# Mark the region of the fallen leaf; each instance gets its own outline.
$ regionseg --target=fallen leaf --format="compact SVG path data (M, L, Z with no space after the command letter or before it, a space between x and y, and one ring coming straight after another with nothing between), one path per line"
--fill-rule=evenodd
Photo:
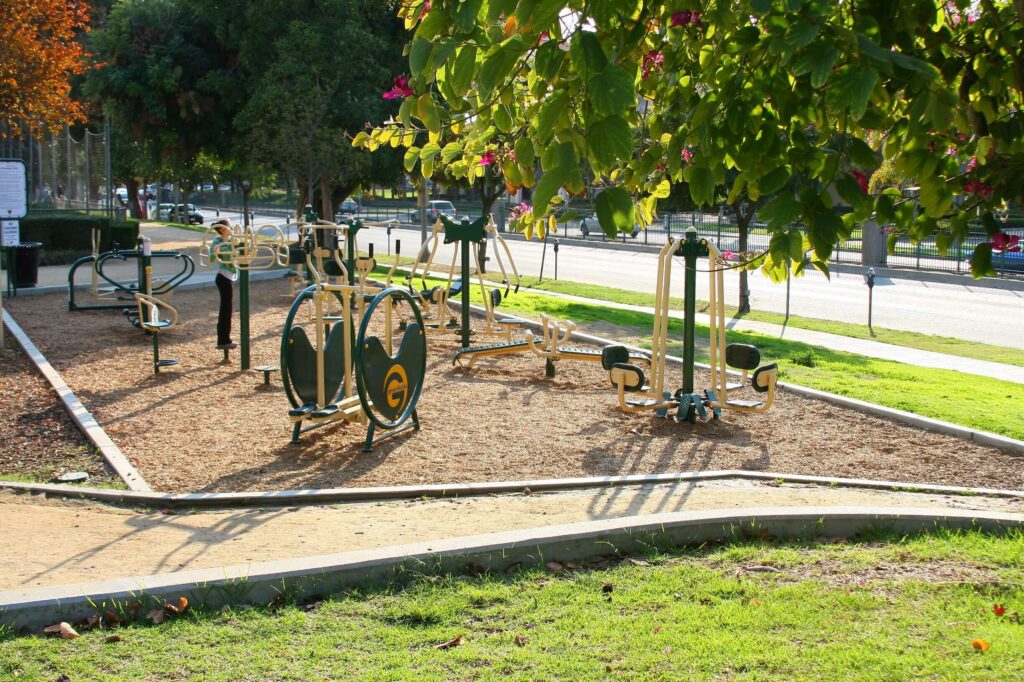
M763 603L759 600L755 598L754 598L750 600L749 604L753 606L761 606Z
M62 674L58 678L57 677L55 682L71 682L71 678L67 675L66 674Z
M605 593L611 593L614 589L614 587L612 583L604 583L602 587L602 592Z
M656 634L660 633L662 631L662 627L661 626L657 626L653 629L653 633Z
M114 643L124 641L120 635L112 635L105 638L105 643Z
M673 596L676 601L678 601L682 600L683 596L682 594L678 593L674 593Z
M672 647L666 647L663 651L662 653L665 654L671 654L673 650Z
M446 650L458 646L462 643L463 635L458 635L453 639L443 643L434 646L435 649L442 650Z
M571 561L567 561L565 564L566 568L570 570L579 570L582 568L580 564L576 562Z
M628 563L632 565L644 567L649 567L650 563L645 561L633 559L627 559Z
M605 667L605 671L606 673L610 673L612 672L612 668L611 665L606 665Z
M159 513L165 515L171 515L176 514L174 510L170 508L163 508L159 510Z
M515 635L514 642L515 645L521 647L525 646L528 643L529 639L526 635Z
M178 612L184 612L188 608L189 604L188 599L184 596L180 596L178 603Z
M551 571L557 573L561 572L565 570L565 566L561 563L556 561L550 561L546 563L546 568Z
M164 609L153 609L146 614L146 618L151 621L155 625L163 624L167 619L167 615Z
M104 611L104 617L108 625L119 625L122 621L116 614L109 610Z
M986 641L982 639L974 639L971 643L972 647L976 650L984 652L989 650L990 644Z
M84 629L89 630L95 629L101 625L101 616L97 614L94 614L75 624L77 624Z
M73 627L69 624L65 622L61 622L59 626L60 630L60 635L62 639L74 639L80 637L79 633L75 631Z
M505 572L507 575L511 575L517 573L521 570L522 566L521 562L516 562L506 567Z
M1005 614L1006 610L1005 606L1002 604L994 604L992 608L994 614L998 616L1002 616Z

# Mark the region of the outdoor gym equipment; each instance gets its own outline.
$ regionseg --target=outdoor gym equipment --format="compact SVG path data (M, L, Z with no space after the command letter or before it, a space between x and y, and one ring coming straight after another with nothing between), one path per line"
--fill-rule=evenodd
M448 306L449 299L454 295L461 295L461 324L458 328L462 349L469 348L472 331L470 325L470 279L476 273L485 308L485 326L481 333L500 336L510 341L513 332L519 325L518 319L496 319L494 310L509 293L512 287L511 274L517 294L521 283L508 245L498 232L491 216L483 216L472 222L465 218L459 224L441 213L435 223L431 236L421 249L416 262L408 274L409 289L421 302L428 303L432 312L432 324L428 324L427 333L443 333L453 328L450 323L454 318ZM424 277L432 270L443 233L443 244L455 244L446 285L427 289ZM504 292L498 288L488 289L483 276L478 247L485 240L492 240L496 246L492 250L501 273ZM421 267L421 290L417 293L412 284ZM456 261L460 263L460 280L454 280ZM476 261L476 269L472 270L470 264L471 255ZM504 265L507 257L508 268Z
M293 424L292 443L298 443L301 433L339 421L369 424L363 451L370 451L375 442L420 427L416 408L426 371L426 341L422 317L413 297L401 288L387 288L374 295L368 294L366 277L375 265L372 258L353 258L353 267L360 275L358 281L338 256L339 249L320 246L320 235L340 226L328 224L309 229L306 267L314 283L302 291L293 303L285 322L281 348L282 381L292 407L288 416ZM407 324L398 351L394 353L393 324L394 307L403 303L411 307L411 321ZM295 321L301 309L308 305L312 307L313 340ZM369 326L378 307L383 309L384 340L369 334ZM324 271L327 264L332 264L339 282L331 283ZM341 308L332 315L332 300ZM388 432L375 437L377 428Z
M153 367L155 375L159 374L160 368L177 365L178 359L160 359L159 341L160 333L176 325L178 320L178 313L174 308L157 297L136 292L134 296L137 306L137 325L151 336L153 349ZM165 320L161 316L161 310L165 311L169 317Z
M522 341L484 346L473 346L455 351L452 361L453 366L457 363L471 370L479 358L496 357L519 353L531 353L545 359L545 374L549 379L555 376L555 362L562 360L584 361L602 363L604 354L599 350L566 345L576 330L576 324L567 320L560 320L541 314L541 335L529 335ZM627 361L650 363L650 355L642 352L627 350Z
M102 253L98 251L99 231L95 230L93 237L93 253L78 259L71 265L68 275L68 297L69 311L114 309L131 310L135 307L134 293L142 293L167 300L175 289L194 274L195 264L191 257L181 251L153 251L150 240L144 236L140 236L137 249L127 251L120 250L115 243L112 251ZM91 293L97 299L109 299L116 302L83 304L77 301L76 274L79 268L89 265L92 282ZM109 264L126 262L130 259L135 259L137 264L137 278L133 281L122 281L108 275L105 269ZM152 275L154 259L175 261L179 270L168 277L154 281ZM110 286L100 286L101 280Z
M686 231L685 240L667 243L659 253L654 326L652 336L652 354L650 377L646 377L641 368L629 363L628 350L625 346L608 346L603 351L603 367L609 371L612 384L616 389L620 407L627 412L654 411L659 417L668 417L671 411L676 421L695 423L698 417L703 421L719 418L723 410L761 413L769 409L773 402L778 374L777 363L760 366L760 353L755 346L744 344L725 344L724 270L727 266L718 249L706 239L698 239L696 229L692 227ZM680 254L685 260L685 291L683 385L674 392L666 391L666 355L672 258ZM711 386L701 394L694 392L696 265L698 257L709 257L710 364ZM762 401L730 399L729 394L744 388L751 370L750 384L755 391L766 394ZM728 383L727 365L742 371L741 382Z
M215 263L235 266L239 274L240 363L242 371L250 369L250 338L249 275L251 271L265 270L280 266L285 268L289 262L290 251L284 231L277 225L269 224L258 227L244 227L237 225L228 225L231 236L214 247L207 239L211 233L215 233L217 225L212 225L206 232L199 250L200 265L206 266ZM228 350L224 349L224 362L228 361Z

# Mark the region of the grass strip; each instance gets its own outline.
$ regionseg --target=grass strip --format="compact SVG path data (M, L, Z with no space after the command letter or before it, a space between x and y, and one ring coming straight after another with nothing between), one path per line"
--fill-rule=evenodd
M1019 406L1024 403L1024 385L950 370L920 367L889 360L876 359L752 332L728 331L727 342L748 343L760 348L763 362L778 362L780 380L1018 439L1024 440L1024 425L1019 418ZM573 320L596 334L648 347L654 316L644 312L613 309L521 290L501 303L501 308L536 319L541 313L557 318ZM671 319L669 323L670 353L682 355L682 344L671 342L682 338L683 320ZM697 361L706 362L708 326L699 324L695 326L698 345ZM471 301L482 304L480 288L476 286L471 289ZM440 284L440 279L427 278L427 284Z
M0 643L0 678L25 680L254 679L528 680L551 679L802 679L883 680L926 679L1007 680L1024 668L1024 594L1018 569L1024 559L1024 536L1018 530L1003 536L938 531L931 535L822 542L749 539L679 550L651 536L649 551L634 557L597 557L579 567L564 561L547 570L530 567L514 574L464 576L421 574L390 585L371 586L327 598L269 608L207 612L193 610L160 626L133 625L116 630L121 641L105 642L110 631L94 630L74 640L8 634Z

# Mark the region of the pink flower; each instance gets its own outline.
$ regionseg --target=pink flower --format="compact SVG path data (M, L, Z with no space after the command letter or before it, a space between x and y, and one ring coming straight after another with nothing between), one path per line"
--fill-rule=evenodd
M993 250L1004 253L1021 251L1020 241L1020 237L1016 235L1009 235L1003 232L997 232L992 238L990 243Z
M683 10L674 12L671 17L670 22L670 27L684 27L690 25L699 26L701 14L696 11Z
M545 31L540 34L539 39L539 43L544 43L550 40L550 36L549 32Z
M484 166L488 166L492 165L497 162L497 156L493 150L487 150L482 156L479 163Z
M425 0L423 7L419 16L419 20L424 19L427 14L431 9L431 4L430 0Z
M403 75L398 75L393 82L393 88L382 95L384 99L392 100L412 96L415 92L408 86L409 78Z
M532 206L526 202L522 202L517 206L515 206L510 209L509 216L511 220L519 220L523 215L532 211Z
M966 166L966 173L972 173L975 169L977 167L978 161L976 157L971 157Z
M646 79L654 69L660 69L664 62L664 56L659 50L652 50L652 51L644 55L642 63L642 79Z
M722 259L726 261L730 261L735 258L735 254L729 250L721 252Z
M948 145L946 151L946 156L954 156L957 152L957 147L953 145Z
M852 169L850 173L855 179L862 192L866 194L868 193L869 179L865 173L857 169Z
M681 150L681 157L684 162L688 162L690 160L694 157L694 153L686 147Z
M977 180L971 180L964 185L964 190L969 193L975 194L983 198L989 198L994 192L993 187L985 184Z

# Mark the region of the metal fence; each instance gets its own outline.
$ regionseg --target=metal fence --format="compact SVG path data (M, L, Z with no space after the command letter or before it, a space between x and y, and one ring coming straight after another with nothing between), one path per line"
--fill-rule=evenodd
M29 193L30 213L42 210L69 209L92 211L99 210L110 215L117 204L111 175L109 127L104 126L97 130L84 129L76 134L66 127L58 134L39 133L24 126L5 126L0 129L0 157L20 159L26 164Z

